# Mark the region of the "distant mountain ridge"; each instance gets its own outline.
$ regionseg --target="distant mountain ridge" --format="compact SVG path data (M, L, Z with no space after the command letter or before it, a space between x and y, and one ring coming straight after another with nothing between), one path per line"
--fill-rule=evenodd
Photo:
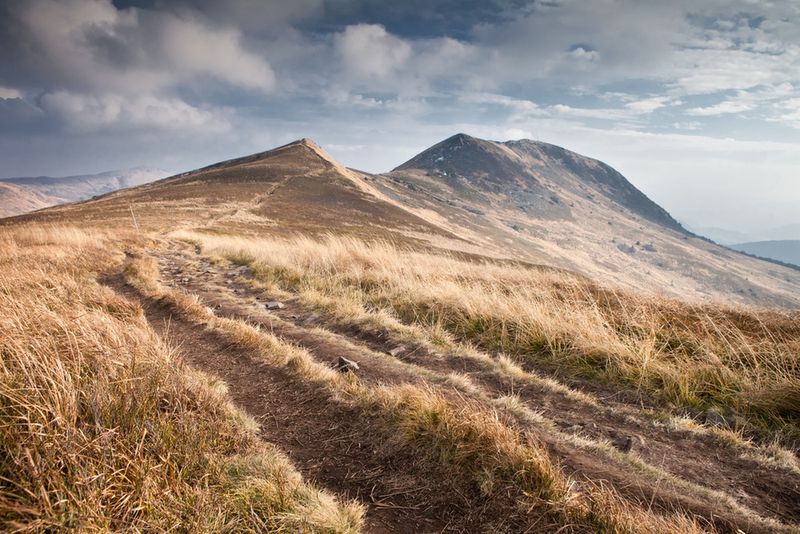
M743 243L730 245L730 248L755 256L790 264L800 268L800 240L773 240L771 241L763 241Z
M48 197L26 187L11 183L5 183L0 180L0 218L8 217L41 209L52 205L55 203L52 198Z
M170 173L161 169L146 167L135 167L137 168L109 171L95 174L58 177L47 176L0 178L0 217L12 216L54 205L84 200L121 189L145 184L167 177Z

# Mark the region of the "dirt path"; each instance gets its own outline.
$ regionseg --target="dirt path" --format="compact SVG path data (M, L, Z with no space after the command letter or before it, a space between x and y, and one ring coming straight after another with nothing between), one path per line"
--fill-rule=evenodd
M284 450L305 478L345 498L358 500L367 506L367 532L440 532L451 526L458 531L482 523L477 510L470 511L468 500L440 490L448 484L426 470L420 468L414 458L398 455L396 449L387 445L385 437L375 433L366 415L331 397L328 393L281 370L254 360L253 355L229 342L204 326L187 321L165 304L147 300L127 286L118 277L109 281L110 286L142 304L146 317L154 329L178 348L178 352L187 363L222 379L228 386L233 401L260 423L262 438Z
M784 470L768 469L754 461L741 457L741 452L732 447L721 445L716 438L691 432L671 431L666 427L657 425L636 406L614 401L604 401L601 409L577 401L566 395L529 384L520 384L483 367L477 362L430 352L420 346L412 346L397 357L403 361L440 374L458 372L467 374L471 380L495 396L505 395L512 391L533 408L543 413L565 431L592 438L613 439L628 436L636 437L636 454L648 463L693 483L727 493L747 507L765 516L791 523L800 521L800 477ZM364 378L379 382L420 381L420 374L410 373L397 366L386 365L386 352L400 343L385 332L365 332L356 327L337 325L293 302L285 309L267 312L257 298L264 295L247 284L238 283L232 274L248 274L246 268L231 272L212 267L199 256L174 250L163 257L162 265L165 279L199 294L207 304L218 307L221 314L258 323L320 355L340 355L360 361ZM313 326L322 326L330 332L323 337ZM188 279L188 283L180 284L181 279ZM583 470L579 466L574 470L579 473ZM640 489L643 496L648 489Z

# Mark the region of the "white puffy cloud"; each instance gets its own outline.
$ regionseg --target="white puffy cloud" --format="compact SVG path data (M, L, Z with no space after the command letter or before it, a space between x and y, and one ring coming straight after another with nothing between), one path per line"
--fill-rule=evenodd
M341 60L346 70L360 79L383 78L397 71L408 61L412 54L412 46L405 41L387 32L383 26L372 24L359 24L349 26L342 32L334 36L334 49Z
M591 62L599 59L599 53L595 50L585 48L582 46L578 46L574 48L569 52L570 56L578 60Z
M93 131L110 129L165 130L181 130L188 129L217 132L222 132L230 128L230 124L219 112L197 108L175 98L158 98L153 96L91 95L60 91L46 94L41 99L41 108L45 111L59 117L69 129L80 131Z
M243 47L243 36L238 29L212 26L190 13L177 14L136 9L118 9L108 0L31 0L8 5L2 30L5 51L0 54L17 73L0 68L0 77L20 77L30 85L53 89L114 91L120 93L135 93L164 90L208 78L232 86L252 90L269 90L275 84L275 76L267 60Z

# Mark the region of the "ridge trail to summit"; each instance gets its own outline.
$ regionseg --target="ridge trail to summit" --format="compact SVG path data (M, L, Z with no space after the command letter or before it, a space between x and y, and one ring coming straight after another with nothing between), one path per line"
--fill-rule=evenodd
M359 378L377 384L426 383L447 389L448 380L455 374L465 375L482 393L459 392L495 406L510 393L544 418L532 428L545 441L573 476L609 480L635 502L643 498L670 509L675 506L709 517L729 517L738 524L750 523L753 532L761 529L740 516L743 505L763 515L796 523L798 510L793 505L799 497L796 475L767 469L744 457L733 447L721 447L713 436L669 429L635 404L606 399L597 407L557 390L511 380L467 359L433 353L423 345L408 347L396 356L386 354L400 343L387 332L368 332L355 327L328 323L324 316L291 301L286 308L267 312L260 303L271 298L237 269L233 271L208 266L207 259L175 243L160 253L164 281L197 295L205 305L215 308L218 315L254 324L310 351L320 360L333 363L340 356L360 362ZM341 481L342 471L319 461L332 455L342 461L364 462L364 458L345 460L330 452L305 450L300 446L329 427L334 433L324 439L341 444L341 434L350 436L348 451L369 438L351 429L333 427L319 415L312 416L314 423L283 422L272 429L263 426L266 437L286 450L307 476L344 495L361 499L368 507L368 519L377 531L385 527L393 531L405 522L412 521L416 528L439 530L445 526L434 521L444 510L436 506L460 507L453 502L420 509L426 483L420 480L405 488L371 487L368 499L365 486L351 485L360 477L347 468L346 482ZM270 417L254 399L267 398L255 391L270 391L278 386L257 385L259 375L245 359L237 363L204 348L220 344L174 315L171 321L189 362L226 380L235 399L267 426ZM636 446L629 463L624 454L602 445L632 435ZM721 499L724 494L704 494L704 488L736 487L741 493L723 498L737 503L733 509ZM374 485L385 473L385 466L366 464L359 468ZM143 302L154 327L169 316L168 310ZM286 392L297 387L287 384L275 396L287 401ZM277 428L284 429L290 423L294 430L285 436L276 434ZM469 521L480 521L480 512ZM308 404L297 398L298 406ZM533 424L520 419L522 426Z

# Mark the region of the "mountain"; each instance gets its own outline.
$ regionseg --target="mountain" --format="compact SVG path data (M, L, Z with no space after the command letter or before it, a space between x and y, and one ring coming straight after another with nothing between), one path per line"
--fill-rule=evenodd
M136 221L142 228L162 229L165 215L175 227L217 226L222 228L250 233L273 231L321 234L334 231L362 236L387 235L402 238L403 233L450 237L449 233L385 197L371 185L372 176L343 167L311 140L302 139L269 151L234 159L137 187L121 190L91 201L75 205L56 207L34 216L38 220L61 221L80 216L83 221L97 221L100 225L110 220Z
M709 238L720 244L728 246L759 241L785 241L800 240L800 224L790 224L782 226L758 231L746 232L748 233L715 227L685 227L696 234L704 236Z
M800 521L796 451L800 442L799 374L800 310L731 306L731 301L800 308L800 271L744 255L690 234L613 169L599 162L540 142L495 143L460 135L384 175L346 169L309 139L78 202L0 220L0 397L3 407L0 476L4 481L0 531L47 523L55 531L123 523L132 530L266 530L345 532L749 532L754 534L788 532Z
M795 307L800 305L800 272L744 256L689 233L665 211L608 165L555 146L533 141L492 142L460 134L444 140L388 173L372 175L343 167L311 140L303 139L269 151L238 158L134 188L121 190L91 201L50 209L36 214L35 220L68 221L78 217L85 223L103 225L114 219L149 230L178 229L213 228L215 232L255 235L270 233L316 235L338 234L371 239L380 238L417 247L436 248L474 256L512 260L573 271L608 285L698 301L721 300Z
M12 216L40 209L54 204L52 199L35 191L25 187L0 181L0 218Z
M437 144L383 176L377 182L382 192L417 213L432 215L445 227L479 245L483 254L514 258L564 268L616 285L701 300L731 299L746 302L797 304L798 273L746 258L689 233L671 216L607 164L546 143L527 141L492 142L459 134Z
M742 243L731 245L730 248L755 256L763 258L767 258L794 265L800 267L800 240L774 240L772 241L763 241Z
M392 174L402 177L418 177L420 173L438 178L457 195L482 200L490 204L500 204L517 207L524 211L542 216L569 218L570 211L560 200L571 195L593 197L599 195L612 201L620 207L665 227L679 231L684 229L666 211L648 198L614 169L600 161L584 157L560 147L536 141L523 140L501 143L477 139L464 134L457 134L426 150L395 169Z
M111 171L96 174L59 177L44 176L8 178L0 179L0 216L5 217L16 215L53 205L84 200L120 189L137 186L164 178L169 173L160 169L144 167Z
M785 225L762 232L758 234L762 236L762 240L786 241L784 240L800 240L800 224L788 224L790 225Z
M704 227L684 226L694 233L708 238L719 244L726 245L726 246L752 240L752 235L741 232L717 227Z

